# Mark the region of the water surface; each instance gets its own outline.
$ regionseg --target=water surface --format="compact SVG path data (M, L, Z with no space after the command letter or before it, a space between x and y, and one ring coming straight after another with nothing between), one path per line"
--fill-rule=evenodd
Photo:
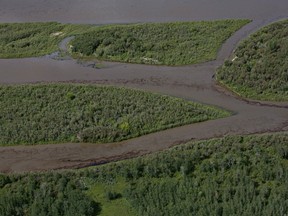
M97 24L108 23L152 22L182 21L185 20L205 20L235 18L264 19L272 16L279 15L288 15L288 0L176 0L146 0L142 1L130 0L0 0L0 22L16 22L39 21L58 21L68 23L93 23Z

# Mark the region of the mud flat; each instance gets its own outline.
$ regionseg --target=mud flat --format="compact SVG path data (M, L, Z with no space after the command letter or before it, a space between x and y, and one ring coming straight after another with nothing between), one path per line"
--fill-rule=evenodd
M190 140L205 139L232 134L249 134L288 130L288 103L263 103L256 101L249 101L238 98L215 84L213 76L217 67L223 63L224 59L228 58L239 41L268 23L284 18L288 13L288 2L283 0L271 1L246 1L227 0L219 2L213 1L184 1L180 2L165 1L165 8L162 1L147 1L137 4L130 0L127 4L110 1L97 1L87 0L82 2L72 1L71 7L66 8L67 0L61 1L37 1L29 0L24 3L19 0L4 0L0 9L0 22L31 21L47 21L53 19L57 21L68 22L103 23L118 22L168 21L185 20L205 20L225 18L249 18L255 20L236 33L221 47L216 60L202 64L180 67L167 67L103 62L104 68L98 69L83 66L72 60L58 61L46 57L38 58L0 60L0 84L46 82L76 82L122 86L141 89L166 94L220 107L231 111L235 114L228 118L215 120L176 128L163 131L118 143L104 144L76 144L70 143L64 144L22 147L6 147L0 148L0 172L18 172L80 167L133 157L165 149ZM42 13L45 7L49 9L47 13ZM17 3L19 9L13 9Z

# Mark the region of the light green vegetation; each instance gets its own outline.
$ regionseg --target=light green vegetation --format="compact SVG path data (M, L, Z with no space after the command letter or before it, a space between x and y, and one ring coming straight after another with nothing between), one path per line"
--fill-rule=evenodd
M71 43L73 47L72 50L75 57L92 57L104 60L136 63L169 65L183 65L203 62L215 59L219 48L228 37L237 30L250 21L246 20L223 20L221 21L183 22L169 23L121 25L104 26L84 34L78 35Z
M69 142L93 142L93 143L118 141L135 137L149 133L186 124L204 121L217 118L226 117L230 115L230 113L211 107L167 96L129 89L110 87L103 87L92 85L52 84L38 84L36 85L0 86L0 145L31 144Z
M49 22L47 23L12 23L0 24L0 58L18 58L40 56L52 53L58 50L58 45L64 38L72 35L76 35L82 32L88 31L93 26L87 25L82 25L62 24L54 22Z
M132 207L130 202L122 195L129 184L126 183L125 179L121 178L116 179L112 184L99 182L95 184L91 181L90 186L87 195L97 202L101 204L101 216L105 216L120 215L130 216L137 215L137 213L133 207ZM86 178L86 184L87 180Z
M235 215L251 215L256 216L285 215L288 211L288 133L279 133L268 135L240 136L228 136L224 138L193 142L170 149L160 153L125 161L73 171L15 175L0 175L0 215L4 216L17 215L43 215L47 216L70 215L118 215L122 214L127 215L218 215L228 216Z
M224 65L219 68L217 72L217 80L229 88L236 93L244 97L260 100L283 101L288 101L288 20L275 23L263 28L259 31L253 34L239 45L234 54L234 61L227 60Z

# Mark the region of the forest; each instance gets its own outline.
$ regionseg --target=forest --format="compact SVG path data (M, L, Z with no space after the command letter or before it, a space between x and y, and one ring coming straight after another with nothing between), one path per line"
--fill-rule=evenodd
M285 215L288 211L288 135L286 131L281 133L243 136L228 136L221 138L190 142L165 151L142 157L78 170L54 171L36 173L0 175L0 215L6 216L17 215L49 215L53 216L62 215L117 215L121 213L128 215L224 215L253 215L257 216L280 215Z
M288 20L277 22L265 27L253 34L247 39L242 42L237 48L234 53L234 56L232 60L228 60L217 70L217 80L239 95L245 97L259 100L282 101L288 101Z
M23 144L59 143L68 142L81 142L98 143L119 141L157 131L187 124L199 122L229 116L229 112L216 108L163 95L130 89L83 84L54 84L40 84L4 85L0 86L0 146Z

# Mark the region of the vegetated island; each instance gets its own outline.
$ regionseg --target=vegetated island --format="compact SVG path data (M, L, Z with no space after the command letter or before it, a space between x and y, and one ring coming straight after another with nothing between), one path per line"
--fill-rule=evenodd
M75 38L71 43L70 54L75 58L90 59L92 58L101 60L163 65L183 65L199 63L209 61L215 59L218 51L223 42L236 31L249 22L249 20L221 20L217 21L182 22L168 23L156 23L96 26L90 25L61 24L53 22L45 23L12 23L0 24L0 58L17 58L39 56L53 53L59 49L58 45L63 39L73 35Z
M58 45L64 38L84 32L88 30L93 27L90 25L62 24L54 22L47 22L41 23L38 22L34 23L10 23L0 24L0 58L13 58L36 57L50 54L59 50Z
M0 175L0 215L4 216L17 215L45 215L49 216L72 215L125 215L129 216L136 215L251 215L259 216L272 215L285 215L288 211L287 199L288 195L288 133L276 133L268 135L232 136L204 141L191 142L162 152L121 162L112 163L105 165L77 170L39 173Z
M217 108L199 104L176 98L142 91L122 88L100 86L79 84L36 84L34 85L22 85L0 86L0 146L23 144L57 143L70 142L81 142L98 143L119 141L177 126L230 116L229 112Z
M234 54L234 58L232 60L228 60L217 70L217 80L239 95L244 97L258 100L283 101L288 101L288 20L284 20L272 24L263 28L250 36L249 38L240 43Z
M74 57L94 58L102 60L145 64L168 65L174 66L179 65L195 64L212 60L216 58L218 50L226 39L227 39L236 31L249 22L249 20L221 20L219 21L185 22L165 23L154 23L123 25L114 25L101 27L77 36L71 43L72 47L72 53Z

